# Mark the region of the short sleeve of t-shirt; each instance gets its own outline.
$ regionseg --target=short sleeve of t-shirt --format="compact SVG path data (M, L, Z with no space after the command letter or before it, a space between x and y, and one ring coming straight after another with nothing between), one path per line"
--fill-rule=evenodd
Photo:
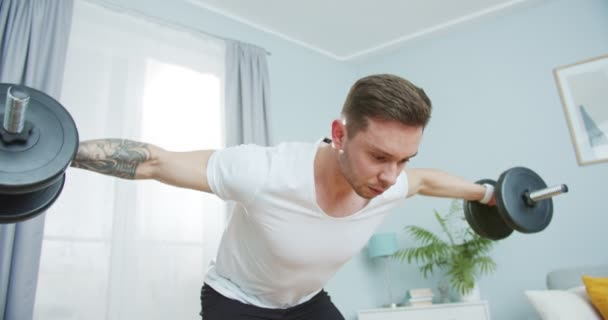
M212 192L224 200L232 200L245 204L252 200L265 182L269 171L271 153L270 148L250 144L231 147L215 151L209 159L207 167L207 177L209 186Z
M398 177L397 181L395 185L400 197L406 197L409 191L409 184L408 179L407 172L404 170Z

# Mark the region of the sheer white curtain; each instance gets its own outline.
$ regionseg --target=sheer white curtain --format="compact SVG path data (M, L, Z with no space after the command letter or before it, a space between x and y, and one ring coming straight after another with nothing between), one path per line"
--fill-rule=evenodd
M132 320L137 319L196 319L200 310L199 292L209 260L214 257L225 220L223 202L211 195L173 187L152 181L135 181L123 180L71 168L67 172L66 186L60 198L47 214L34 319ZM74 11L61 102L70 111L78 126L81 140L112 137L128 138L155 144L171 150L180 151L223 147L222 123L224 82L224 45L222 41L170 26L158 24L140 16L121 12L89 2L76 1Z

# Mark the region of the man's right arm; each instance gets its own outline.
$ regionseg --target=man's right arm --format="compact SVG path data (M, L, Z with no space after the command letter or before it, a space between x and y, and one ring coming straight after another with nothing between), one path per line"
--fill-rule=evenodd
M456 198L472 201L478 201L485 197L486 187L463 178L441 171L434 169L411 169L406 169L409 187L408 192L408 197L418 194L429 196ZM495 205L495 198L493 195L489 200L488 205Z
M77 153L72 162L71 166L125 179L153 179L173 186L197 190L212 193L208 184L206 171L209 158L215 150L204 150L185 152L171 152L150 144L122 139L101 139L81 142Z

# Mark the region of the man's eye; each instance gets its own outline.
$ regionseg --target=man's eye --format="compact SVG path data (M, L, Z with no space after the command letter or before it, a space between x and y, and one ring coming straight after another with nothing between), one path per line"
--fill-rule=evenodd
M378 161L384 161L387 159L383 156L377 155L374 155L373 158Z

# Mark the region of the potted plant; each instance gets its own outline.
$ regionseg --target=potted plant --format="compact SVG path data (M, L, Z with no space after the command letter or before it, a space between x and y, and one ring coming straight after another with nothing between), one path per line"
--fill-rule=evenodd
M454 199L447 214L442 215L435 209L434 214L443 232L443 237L419 226L410 225L405 227L406 232L413 237L414 241L419 245L399 250L393 255L402 261L415 262L425 278L437 271L441 271L443 276L447 277L448 284L462 296L470 294L476 286L476 279L481 276L489 274L495 270L496 264L488 254L495 242L477 235L466 223L462 209L462 203ZM446 302L447 296L447 286L441 290L442 302Z

